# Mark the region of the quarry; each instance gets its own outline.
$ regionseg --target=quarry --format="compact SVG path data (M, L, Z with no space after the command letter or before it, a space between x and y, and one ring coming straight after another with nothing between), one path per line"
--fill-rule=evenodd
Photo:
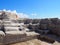
M56 18L52 18L38 19L32 19L26 18L22 20L19 18L17 14L9 12L4 11L0 11L0 45L60 45L60 19Z

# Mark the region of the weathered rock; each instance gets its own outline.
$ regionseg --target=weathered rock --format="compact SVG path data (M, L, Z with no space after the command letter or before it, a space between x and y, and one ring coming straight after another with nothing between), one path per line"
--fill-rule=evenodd
M24 24L27 24L32 23L32 19L26 19L28 20L24 20Z
M31 39L33 40L29 40L27 41L21 42L10 44L8 45L42 45L43 43L40 42L43 42L37 39ZM45 44L47 43L44 43L44 45Z
M1 29L0 32L0 45L1 43L2 45L4 40L5 34Z
M5 31L19 31L19 27L4 27Z
M9 31L5 32L6 34L4 40L4 44L7 44L17 42L22 41L22 37L23 38L27 36L23 33L25 32L17 31Z
M33 19L32 22L32 24L35 24L40 23L40 19Z
M48 29L47 26L48 28L47 24L40 24L40 29L43 30L47 30Z
M60 37L60 25L55 25L55 26L51 31L55 34L59 35Z
M52 18L50 19L52 24L57 24L58 18Z
M48 19L41 19L40 24L46 24L50 23L50 20Z

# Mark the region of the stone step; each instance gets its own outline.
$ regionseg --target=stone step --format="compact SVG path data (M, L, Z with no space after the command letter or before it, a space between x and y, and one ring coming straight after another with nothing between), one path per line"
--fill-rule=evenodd
M18 23L9 23L11 24L7 23L4 23L4 26L20 26L20 24Z
M5 27L19 27L19 25L15 24L4 24Z
M11 22L3 22L3 24L11 24Z
M23 31L8 31L6 32L6 35L4 39L5 41L4 42L5 44L9 44L9 43L15 43L15 42L26 41L28 40L34 39L38 37L35 35L34 31L33 34L32 34L33 36L30 35L31 34L31 32L30 33L29 32L23 32ZM28 34L29 36L26 35ZM13 33L13 32L15 32ZM28 33L26 34L26 33ZM28 34L29 33L29 34ZM34 35L33 35L34 34Z
M4 27L5 31L19 31L19 27Z
M5 32L7 36L8 34L8 36L11 35L18 35L25 34L25 32L21 31L7 31Z

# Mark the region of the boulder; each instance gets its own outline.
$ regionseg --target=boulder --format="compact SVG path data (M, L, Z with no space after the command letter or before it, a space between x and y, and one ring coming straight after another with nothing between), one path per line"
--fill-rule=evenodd
M33 25L29 25L28 28L29 29L32 31L34 31L38 30L39 26L38 24L31 24Z

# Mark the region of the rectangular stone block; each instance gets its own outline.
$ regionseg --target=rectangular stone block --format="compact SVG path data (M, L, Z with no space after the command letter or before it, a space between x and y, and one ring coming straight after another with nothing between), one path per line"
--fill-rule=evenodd
M4 27L5 31L19 31L19 27Z
M6 32L6 35L4 39L4 43L7 44L17 42L21 41L23 40L21 39L26 37L26 34L24 32L18 31L10 31Z

